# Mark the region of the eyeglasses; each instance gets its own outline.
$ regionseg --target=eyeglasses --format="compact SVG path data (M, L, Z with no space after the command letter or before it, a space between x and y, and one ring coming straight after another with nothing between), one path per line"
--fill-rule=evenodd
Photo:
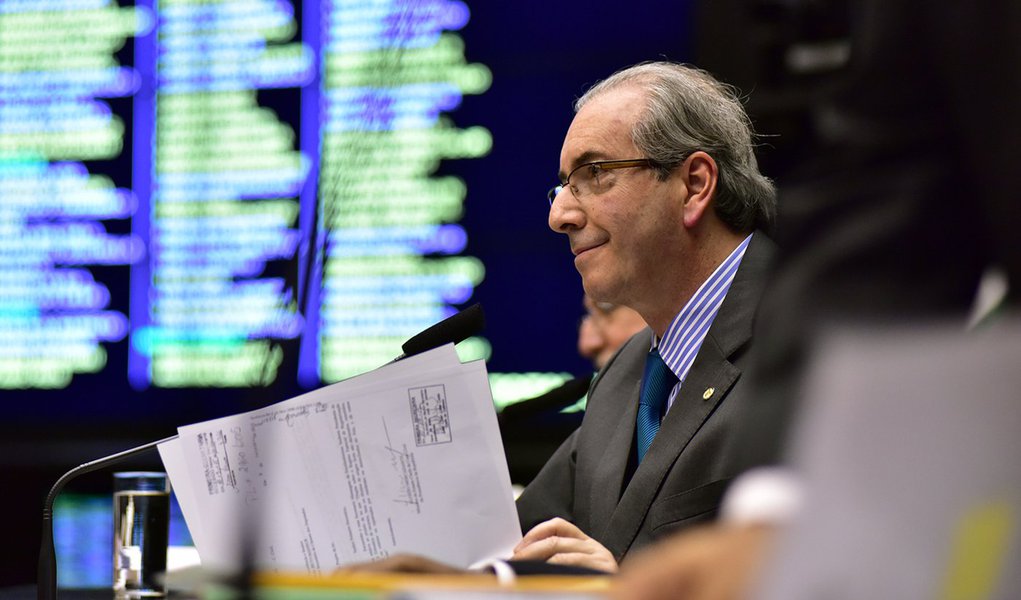
M580 165L571 171L564 182L550 189L547 195L551 207L556 198L565 187L569 186L576 199L590 194L597 194L604 191L606 182L602 176L605 171L620 169L642 167L653 167L657 165L650 159L627 159L625 160L609 160L588 162Z

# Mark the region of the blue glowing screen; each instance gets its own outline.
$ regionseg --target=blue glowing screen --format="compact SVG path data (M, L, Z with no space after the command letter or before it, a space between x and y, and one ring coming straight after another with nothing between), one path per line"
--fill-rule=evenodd
M489 313L488 330L461 346L462 356L489 360L498 402L529 391L528 378L500 379L502 375L532 373L545 385L589 367L573 350L581 290L565 241L547 229L544 192L556 178L560 142L571 117L570 102L595 80L626 64L649 58L687 58L690 24L686 2L670 7L600 7L598 3L491 3L446 0L2 0L0 8L0 334L0 389L12 426L58 422L172 427L275 401L380 366L396 356L406 338L477 300Z

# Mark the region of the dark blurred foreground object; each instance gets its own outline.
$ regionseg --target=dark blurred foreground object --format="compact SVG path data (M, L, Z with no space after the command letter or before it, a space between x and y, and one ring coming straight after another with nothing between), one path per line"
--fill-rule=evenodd
M920 318L965 313L971 305L980 276L988 266L1004 268L1010 280L1021 280L1021 194L1017 187L1015 150L1021 136L1021 6L1011 0L927 2L915 0L867 0L851 3L848 63L818 85L809 110L811 156L781 182L781 215L777 235L781 250L779 289L793 288L804 306L817 306L824 316ZM843 4L800 1L793 5Z
M814 334L824 323L854 323L864 327L957 318L964 325L983 274L998 272L1009 282L1007 302L1016 308L1021 291L1021 196L1016 179L1016 147L1021 137L1021 3L1012 0L925 2L918 0L725 0L725 4L702 5L705 26L724 22L728 10L734 24L747 28L749 42L711 51L706 37L704 65L750 93L750 111L766 135L778 128L786 134L774 142L784 155L771 161L780 193L776 238L781 249L778 267L760 313L760 352L757 378L763 412L748 419L752 451L763 464L778 460L784 436L754 437L760 431L776 432L796 413L798 380Z
M1017 456L1016 391L1011 416L1002 424L989 415L981 374L994 375L980 358L974 372L954 366L955 342L936 342L937 333L911 347L894 335L856 346L857 358L867 362L874 353L902 366L903 372L884 373L882 385L872 385L874 362L854 376L864 386L836 407L832 386L813 386L799 395L806 359L815 354L812 340L830 323L852 330L878 332L907 323L941 323L962 332L982 277L996 272L1009 282L1004 307L1016 311L1021 290L1021 198L1014 175L1015 149L1021 136L1021 4L1009 0L928 2L913 0L720 0L699 3L697 63L749 94L749 112L764 138L763 171L777 180L780 193L776 238L781 247L778 268L759 315L759 349L754 376L758 399L745 419L746 449L760 464L778 462L787 436L779 434L795 416L803 417L802 435L824 442L831 433L834 444L810 450L803 444L794 461L808 472L807 512L797 519L791 549L783 549L765 598L1012 598L1021 595L1017 569L1000 567L1019 563L1017 469L1005 470L1003 456ZM743 576L731 560L695 560L667 565L663 573L687 573L701 583ZM947 409L963 411L957 433L946 438L931 434L946 423ZM992 317L983 327L1005 327L996 344L1017 344L1021 331ZM938 361L907 369L902 361L942 351L950 378ZM1010 505L981 503L1000 477ZM971 486L961 469L986 473L986 463L1002 471ZM993 355L991 363L1010 375L1021 359ZM960 530L952 532L953 518L938 519L950 502L957 502ZM840 408L859 412L823 422L811 415ZM940 462L956 445L962 450L953 462ZM977 504L962 510L961 497L970 493ZM879 437L891 460L872 447ZM933 567L944 569L945 579L931 578ZM917 434L928 436L919 448L911 447ZM885 498L893 490L904 493L891 504ZM928 386L937 392L929 407Z

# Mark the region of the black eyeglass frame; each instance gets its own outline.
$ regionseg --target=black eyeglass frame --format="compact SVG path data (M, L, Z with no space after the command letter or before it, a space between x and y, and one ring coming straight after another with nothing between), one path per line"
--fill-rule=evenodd
M605 160L587 162L577 166L571 171L563 182L551 188L547 194L548 199L551 207L558 194L566 187L571 186L570 181L572 176L581 169L588 167L595 167L601 170L606 171L620 169L642 167L655 168L658 164L651 159L643 158L635 159ZM572 193L578 194L576 191L572 186Z

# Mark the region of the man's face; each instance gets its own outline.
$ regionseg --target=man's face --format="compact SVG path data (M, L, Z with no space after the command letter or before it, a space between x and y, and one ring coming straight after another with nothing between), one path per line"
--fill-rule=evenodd
M549 225L554 231L568 235L577 270L582 276L585 291L593 300L638 307L662 286L660 279L683 264L683 192L673 176L661 182L652 168L630 168L602 172L598 192L577 198L569 185L555 198L549 216ZM631 131L644 106L644 94L639 88L625 87L606 92L590 100L576 115L567 133L561 154L560 167L562 179L580 165L593 161L645 158L631 140Z

